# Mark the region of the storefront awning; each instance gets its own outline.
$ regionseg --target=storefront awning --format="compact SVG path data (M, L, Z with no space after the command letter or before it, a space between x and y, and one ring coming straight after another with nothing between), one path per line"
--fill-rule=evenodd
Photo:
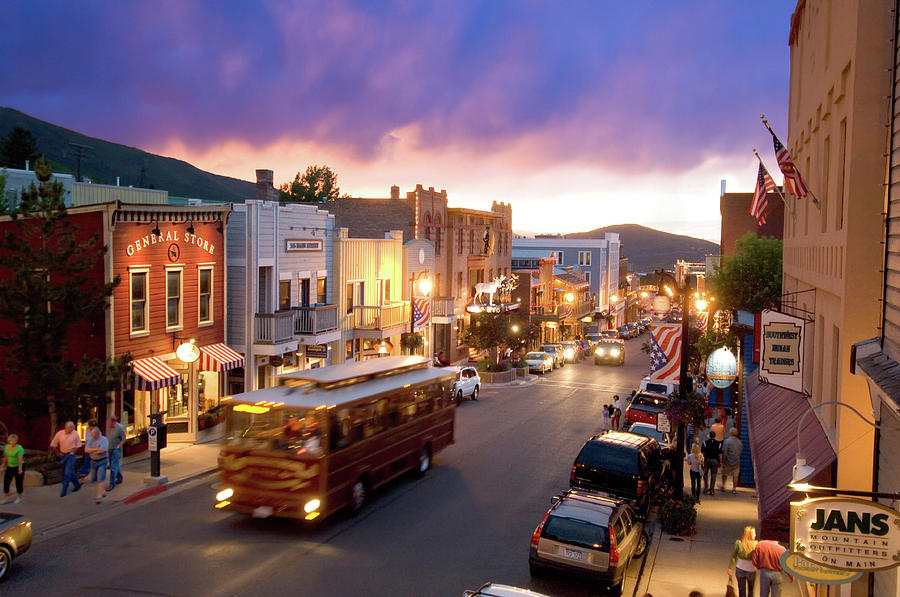
M796 462L797 444L797 426L801 417L812 408L809 399L803 394L770 384L762 384L756 372L747 377L746 386L749 435L758 495L758 516L764 532L780 533L789 531L789 504L793 492L787 487L792 480L792 470ZM814 414L806 417L800 432L800 443L808 464L817 470L810 484L832 486L832 466L836 459L836 455L818 418Z
M134 360L131 362L133 372L135 376L135 389L141 391L154 391L164 387L175 385L181 382L181 378L180 374L156 357L150 357L142 359Z
M244 357L223 343L214 344L200 347L201 354L200 369L207 371L227 371L244 366Z

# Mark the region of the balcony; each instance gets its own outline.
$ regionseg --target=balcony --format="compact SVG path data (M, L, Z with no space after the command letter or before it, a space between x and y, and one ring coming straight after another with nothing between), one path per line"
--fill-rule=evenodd
M295 316L294 323L294 333L298 335L315 335L334 330L338 328L337 305L319 305L321 306L299 307L294 307L293 310Z
M404 331L409 322L409 303L404 301L390 303L379 306L353 306L353 327L356 332L356 337L377 338L384 338Z
M294 330L295 326L294 321L295 316L293 310L287 310L274 313L255 313L254 343L259 344L265 344L269 345L280 344L292 341L294 338Z
M450 318L454 317L455 311L454 312L455 297L434 297L432 300L432 315L435 319L437 323L450 323ZM441 317L440 321L436 320Z

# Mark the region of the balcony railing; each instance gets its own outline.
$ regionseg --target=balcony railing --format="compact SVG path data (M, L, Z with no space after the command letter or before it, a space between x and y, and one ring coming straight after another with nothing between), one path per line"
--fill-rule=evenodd
M434 297L432 300L432 311L434 316L445 317L454 315L454 307L455 299L452 297Z
M291 309L274 313L259 313L255 314L255 319L254 342L260 344L278 344L292 340L294 335L294 313Z
M322 306L298 307L294 307L293 310L295 315L294 326L294 332L299 335L304 335L309 334L313 335L337 329L338 325L337 305L320 305Z
M368 330L382 330L408 323L409 319L409 303L404 301L392 303L380 306L355 306L353 310L354 320L354 328Z

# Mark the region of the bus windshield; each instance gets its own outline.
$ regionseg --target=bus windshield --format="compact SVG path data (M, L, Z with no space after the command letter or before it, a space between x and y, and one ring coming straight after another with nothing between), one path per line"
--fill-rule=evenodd
M286 450L299 454L321 455L323 423L317 411L313 409L270 408L243 404L230 405L230 411L226 418L225 444L251 449Z

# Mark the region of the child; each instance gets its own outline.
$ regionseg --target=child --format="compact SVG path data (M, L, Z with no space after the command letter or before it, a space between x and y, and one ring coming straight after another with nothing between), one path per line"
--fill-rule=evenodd
M607 405L603 405L602 407L603 429L609 429L609 411Z

